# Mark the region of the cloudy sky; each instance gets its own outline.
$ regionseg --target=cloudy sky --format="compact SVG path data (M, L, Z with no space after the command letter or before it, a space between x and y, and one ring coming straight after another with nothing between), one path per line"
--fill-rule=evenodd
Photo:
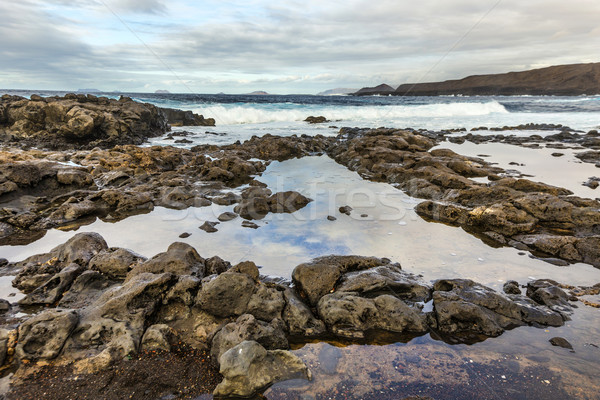
M290 1L238 0L0 0L0 89L54 89L75 90L79 88L151 92L160 88L182 93L239 93L261 90L277 93L312 93L336 87L360 88L385 82L392 85L457 78L472 74L504 72L560 64L600 61L600 0L422 0L418 1L394 0L294 0Z

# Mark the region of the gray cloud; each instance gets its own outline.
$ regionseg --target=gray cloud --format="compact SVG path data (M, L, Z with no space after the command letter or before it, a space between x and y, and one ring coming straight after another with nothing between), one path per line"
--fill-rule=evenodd
M218 91L240 86L264 85L268 90L315 91L333 86L361 86L385 81L391 84L463 77L475 73L502 72L555 64L598 61L595 57L600 46L600 5L597 1L575 0L569 3L553 0L504 0L483 19L497 1L437 0L422 0L418 3L397 0L328 2L324 5L316 0L275 3L246 2L242 11L232 2L222 18L199 18L195 22L189 14L182 24L177 18L166 18L178 4L154 0L104 0L140 35L152 51L139 42L96 0L52 0L54 4L93 11L89 21L64 16L41 9L37 1L27 0L11 5L0 3L0 70L0 86L5 86L13 80L58 87L70 85L141 89L149 82L153 88L176 83L180 77L197 91ZM100 27L111 24L122 29L123 43L92 44L79 37L78 30L92 29L96 24ZM255 6L257 12L249 13L247 8ZM198 6L197 11L201 16L206 12ZM169 69L176 71L176 78Z

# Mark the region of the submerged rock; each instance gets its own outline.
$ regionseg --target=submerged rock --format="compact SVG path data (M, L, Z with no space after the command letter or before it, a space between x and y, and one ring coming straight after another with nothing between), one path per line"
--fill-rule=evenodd
M292 379L311 379L311 373L302 360L290 352L281 350L268 351L256 341L244 341L220 356L220 373L224 376L224 380L219 384L213 393L215 397L250 397L260 392L276 382Z
M426 317L418 307L408 305L400 299L390 295L382 295L375 298L368 298L360 297L351 292L339 292L326 295L320 299L317 307L319 315L332 333L341 336L353 338L363 338L366 331L377 329L400 333L406 332L417 333L423 333L427 331Z
M455 279L451 280L439 280L434 284L433 303L436 320L435 327L442 332L453 334L463 332L477 332L489 336L498 336L506 330L522 325L533 324L545 326L561 326L564 322L563 317L558 313L544 306L540 306L526 297L514 295L510 297L503 295L470 280L464 279Z

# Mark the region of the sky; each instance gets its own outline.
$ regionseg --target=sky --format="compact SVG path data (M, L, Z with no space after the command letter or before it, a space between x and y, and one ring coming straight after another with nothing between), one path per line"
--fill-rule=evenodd
M461 78L473 74L509 72L553 65L600 61L600 0L421 0L417 2L402 0L296 0L275 2L271 0L219 1L165 0L0 0L0 89L75 90L89 87L105 91L153 92L161 88L176 93L245 93L262 89L271 93L313 93L338 87L357 88L387 83L395 87L399 84Z

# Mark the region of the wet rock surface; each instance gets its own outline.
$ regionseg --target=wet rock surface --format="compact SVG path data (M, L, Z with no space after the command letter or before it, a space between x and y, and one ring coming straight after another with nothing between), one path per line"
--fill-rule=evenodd
M293 379L311 379L311 373L301 359L289 352L280 350L270 351L253 341L245 341L220 356L220 373L224 376L224 380L217 386L214 393L216 397L249 397L278 381Z
M178 109L166 108L160 108L160 110L165 116L168 122L172 126L215 126L215 122L214 118L203 118L205 116L194 113L191 111L186 111Z
M481 158L461 156L448 149L429 150L436 144L445 139L444 135L428 132L417 133L410 130L379 129L367 130L342 128L339 136L345 140L328 150L328 154L338 162L357 172L367 179L387 182L395 185L414 197L427 199L416 207L417 213L428 221L444 223L459 226L489 242L527 249L543 259L556 258L572 263L582 261L600 267L600 255L592 246L599 241L600 201L573 196L568 190L521 178L506 176L505 171L493 166ZM487 177L491 183L478 183L468 178Z
M14 282L22 284L25 277L43 275L46 279L29 280L30 299L43 294L41 303L51 308L21 322L15 342L0 340L17 360L55 360L59 363L71 363L77 374L103 373L126 357L146 351L175 351L180 344L209 349L213 363L220 364L225 381L214 394L239 393L254 394L275 382L298 374L306 378L309 373L303 362L286 351L292 338L295 342L335 336L352 340L365 340L372 331L419 336L429 331L448 336L459 342L499 335L506 330L525 325L542 326L560 326L572 314L572 302L583 296L597 292L597 288L567 288L554 281L540 280L529 282L526 295L515 294L505 295L472 281L461 279L439 280L430 285L415 275L403 271L399 264L373 257L343 256L322 257L296 267L293 274L294 288L280 280L263 280L255 264L248 261L233 266L217 257L205 259L186 243L173 243L166 252L146 260L124 249L110 248L98 234L78 234L74 238L46 254L31 257L17 266L23 270ZM249 342L260 354L241 358L238 347L246 349ZM29 307L40 302L22 301L19 307ZM61 296L56 296L48 287L60 288ZM46 300L49 295L60 300L57 304ZM27 368L22 366L20 374L27 376ZM76 278L64 279L76 270ZM425 303L433 305L425 310Z

